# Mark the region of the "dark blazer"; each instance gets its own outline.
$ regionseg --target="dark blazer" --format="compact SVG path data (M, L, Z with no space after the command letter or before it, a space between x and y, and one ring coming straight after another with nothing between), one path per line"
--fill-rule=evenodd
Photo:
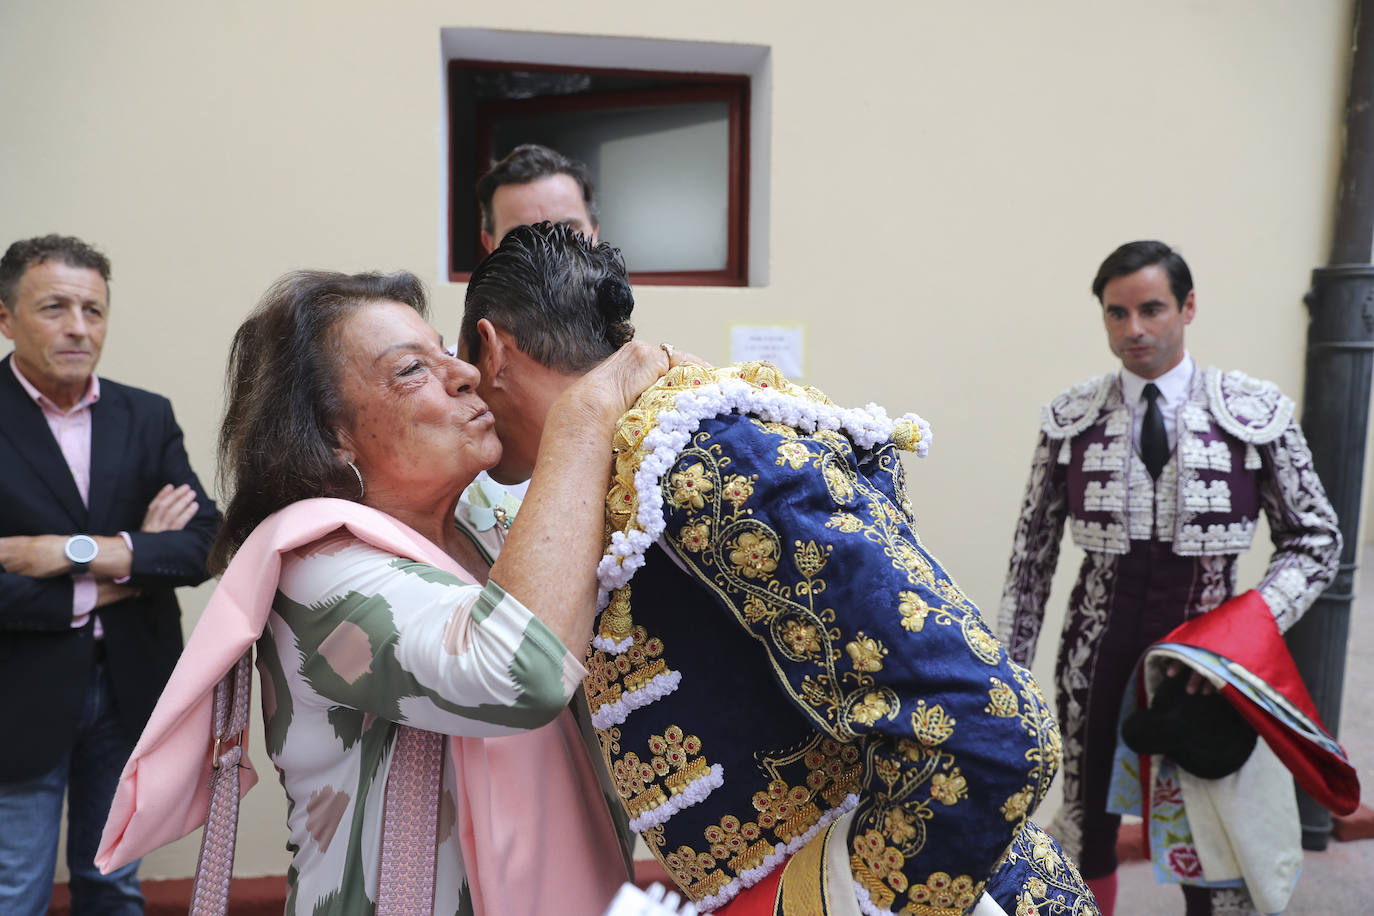
M120 721L132 742L138 737L179 655L182 643L179 606L173 588L207 580L206 558L219 523L219 513L191 469L170 402L162 396L100 378L100 398L92 407L91 477L88 508L83 505L74 480L41 411L14 376L9 356L0 361L0 536L80 533L111 536L127 530L133 543L133 566L129 584L142 588L142 594L95 610L103 626L106 655ZM35 776L53 767L72 743L87 690L94 652L93 623L72 629L72 579L66 575L41 580L0 571L0 782L13 782ZM164 484L190 484L197 493L198 511L183 531L142 534L139 529L150 500Z

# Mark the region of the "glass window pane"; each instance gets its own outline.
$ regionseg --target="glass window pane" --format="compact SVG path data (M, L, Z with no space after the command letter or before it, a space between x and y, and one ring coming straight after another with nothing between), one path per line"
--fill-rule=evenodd
M726 267L729 217L729 106L724 102L705 102L648 107L567 111L505 119L493 123L493 145L498 157L524 141L544 144L587 164L597 185L601 239L620 248L631 271L721 270Z

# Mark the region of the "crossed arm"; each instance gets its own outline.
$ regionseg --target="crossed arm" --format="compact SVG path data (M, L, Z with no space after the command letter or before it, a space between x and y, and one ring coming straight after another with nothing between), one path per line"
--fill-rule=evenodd
M46 534L0 537L0 568L3 572L35 579L49 579L70 574L71 564L64 551L69 535ZM89 570L96 578L97 591L96 608L139 594L139 588L118 582L132 573L132 551L122 536L94 536L99 551ZM177 486L165 484L149 503L139 530L146 533L182 530L195 515L199 507L194 489L188 484Z

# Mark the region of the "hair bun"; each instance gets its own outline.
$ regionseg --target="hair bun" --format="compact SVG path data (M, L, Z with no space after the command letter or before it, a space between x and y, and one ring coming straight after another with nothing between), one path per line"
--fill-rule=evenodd
M613 276L605 276L596 283L597 307L609 323L628 320L633 310L634 300L631 288L623 277Z

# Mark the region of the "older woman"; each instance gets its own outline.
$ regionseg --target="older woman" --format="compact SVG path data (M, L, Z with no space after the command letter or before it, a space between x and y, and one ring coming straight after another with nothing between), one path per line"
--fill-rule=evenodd
M178 726L177 695L192 695L225 667L205 660L225 653L209 630L243 610L266 624L258 647L268 748L289 798L289 912L371 913L378 900L386 790L401 752L398 734L495 737L557 724L584 673L581 660L590 638L603 522L601 501L609 475L606 446L616 419L640 391L670 367L665 351L637 344L625 346L561 393L550 415L521 517L490 568L472 540L452 524L460 495L502 452L491 413L476 392L477 370L449 354L426 318L424 292L414 276L297 272L275 284L236 334L230 360L229 401L220 441L221 474L230 499L211 565L225 574L164 700L127 769L101 852L107 861L129 854L144 840L126 837L154 787L135 785ZM489 798L519 766L589 768L566 728L542 743L507 749L458 742L444 745L432 881L434 913L502 912L524 892L507 866L516 845L570 816L566 809L535 811L503 834L503 849L484 848L492 817L517 819L565 775L551 770L526 781L525 797ZM561 912L599 913L624 875L611 831L593 823L584 833L554 837L553 846L610 837L604 848L567 850L580 872L559 900ZM578 823L607 821L596 796ZM272 574L272 588L250 594L255 577ZM542 876L534 872L518 879L537 886ZM538 863L556 873L564 861Z

